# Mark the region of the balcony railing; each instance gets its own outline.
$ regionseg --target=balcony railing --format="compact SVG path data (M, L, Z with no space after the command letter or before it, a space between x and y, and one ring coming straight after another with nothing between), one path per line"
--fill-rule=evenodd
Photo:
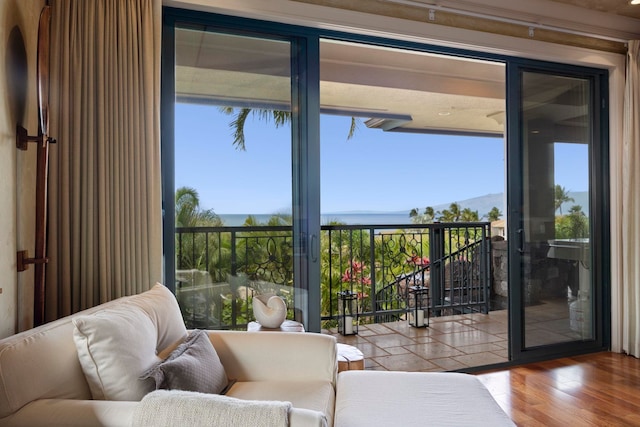
M441 223L418 225L327 225L321 227L321 313L325 328L335 326L338 313L337 294L347 290L356 293L360 323L385 322L402 318L406 312L408 287L420 284L429 288L429 308L432 316L476 311L485 313L489 311L491 272L489 223ZM251 300L255 293L271 292L284 297L290 310L288 318L294 318L292 230L290 226L249 226L245 227L196 227L176 229L177 277L176 292L188 327L228 329L244 328L252 318Z

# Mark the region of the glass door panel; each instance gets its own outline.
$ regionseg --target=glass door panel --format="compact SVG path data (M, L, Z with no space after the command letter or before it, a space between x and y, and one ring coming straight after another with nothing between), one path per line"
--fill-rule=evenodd
M253 318L252 298L259 293L272 293L280 296L288 303L288 319L294 318L295 308L293 223L292 210L291 43L287 41L214 32L204 28L175 28L175 210L176 294L188 327L203 328L244 329Z
M461 369L508 361L507 258L503 213L505 209L505 65L499 63L390 47L320 39L320 123L322 250L321 291L323 328L346 342L353 342L349 335L358 333L371 354L366 363L389 370ZM394 355L386 350L403 345L403 350Z
M516 252L520 268L516 270L521 298L519 302L522 306L522 350L573 342L594 340L594 284L592 280L592 215L590 211L591 167L591 157L595 127L593 79L524 71L521 75L521 169L522 198L520 226L516 231Z

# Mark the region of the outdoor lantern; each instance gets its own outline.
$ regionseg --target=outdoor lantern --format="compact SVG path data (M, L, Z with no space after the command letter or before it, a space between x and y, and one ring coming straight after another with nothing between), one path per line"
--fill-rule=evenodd
M408 320L410 326L418 328L429 326L429 314L428 287L419 285L409 287L408 310L407 320Z
M338 292L339 312L338 332L343 335L354 335L358 333L358 323L357 300L357 293L348 290L346 291Z

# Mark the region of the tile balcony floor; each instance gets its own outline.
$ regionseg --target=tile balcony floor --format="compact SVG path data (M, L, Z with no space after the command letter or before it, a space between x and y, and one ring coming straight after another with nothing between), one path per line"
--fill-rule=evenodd
M365 325L359 325L358 335L342 336L334 329L324 332L335 336L338 342L355 346L363 352L365 359L365 369L380 370L424 371L449 371L500 363L508 361L508 310L498 310L483 314L477 313L429 318L429 328L413 328L403 321ZM555 343L577 341L591 336L582 337L581 333L571 329L569 304L565 297L540 302L536 305L525 307L526 330L526 346L535 346Z
M446 371L504 362L508 362L508 319L506 310L492 311L486 315L477 313L438 317L429 319L429 328L413 328L403 321L365 325L359 325L358 335L342 336L335 330L324 331L335 336L338 342L355 346L363 352L365 359L365 369L378 370L425 371Z

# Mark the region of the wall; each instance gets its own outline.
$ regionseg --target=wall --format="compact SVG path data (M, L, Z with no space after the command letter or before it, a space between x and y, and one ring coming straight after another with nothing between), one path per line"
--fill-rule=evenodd
M34 237L35 172L36 156L33 148L25 152L17 149L15 143L16 124L20 123L32 134L37 133L37 106L36 83L37 31L39 16L45 0L1 0L0 5L0 107L0 339L32 325L33 268L18 274L16 268L16 252L20 249L27 249L33 255Z

